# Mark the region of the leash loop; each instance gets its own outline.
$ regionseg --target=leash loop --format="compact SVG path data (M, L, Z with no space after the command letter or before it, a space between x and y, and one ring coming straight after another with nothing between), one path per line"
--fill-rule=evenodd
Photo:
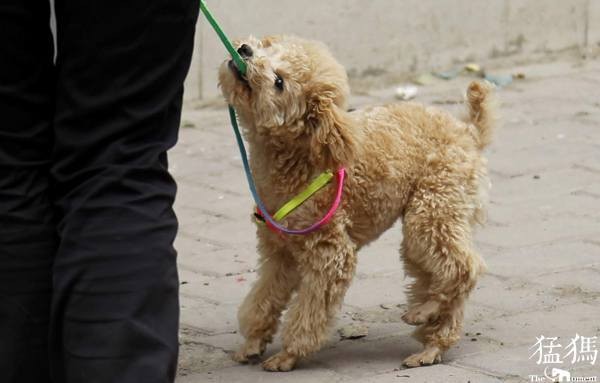
M234 109L230 104L229 112L231 123L241 155L243 165L250 190L260 213L267 223L273 228L280 232L293 235L305 235L313 232L319 229L330 221L341 203L344 182L346 173L343 167L337 171L337 189L335 198L328 212L318 221L306 228L297 230L287 228L277 223L275 219L269 214L258 194L256 188L254 181L252 177L246 151L237 121L237 117Z
M333 203L328 212L318 221L312 225L304 229L296 230L289 229L277 223L275 219L270 215L261 200L257 192L248 161L245 147L238 126L236 113L233 107L229 104L229 112L231 123L241 155L244 168L249 187L259 211L266 222L271 228L283 233L294 235L301 235L308 234L317 230L322 226L329 222L340 205L343 191L343 186L346 172L343 167L338 170L337 175L337 192ZM247 68L246 63L233 46L209 10L204 0L200 0L200 8L203 13L232 57L242 75L246 74ZM289 205L286 209L289 210Z

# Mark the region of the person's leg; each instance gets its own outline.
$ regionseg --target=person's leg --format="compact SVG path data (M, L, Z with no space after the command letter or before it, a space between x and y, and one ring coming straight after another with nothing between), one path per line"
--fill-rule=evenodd
M0 381L11 383L44 383L49 381L48 368L48 325L51 289L51 264L56 247L56 238L49 192L49 163L52 144L51 122L53 110L53 46L49 23L49 5L47 1L3 0L0 5L0 265Z
M51 352L54 357L51 368L56 382L84 383L171 382L175 376L178 347L178 282L175 252L172 245L177 229L177 222L172 207L177 187L168 172L166 151L174 145L177 138L182 100L183 82L190 65L198 6L198 0L56 0L58 47L57 70L58 81L56 115L54 123L56 141L52 173L56 186L56 202L58 207L60 244L54 265L54 298L52 308Z

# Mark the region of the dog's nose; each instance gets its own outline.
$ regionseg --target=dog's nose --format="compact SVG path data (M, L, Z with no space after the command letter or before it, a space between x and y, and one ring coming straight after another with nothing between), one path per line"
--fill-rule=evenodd
M251 58L253 55L253 51L251 47L250 46L246 44L242 44L238 49L237 52L244 58Z

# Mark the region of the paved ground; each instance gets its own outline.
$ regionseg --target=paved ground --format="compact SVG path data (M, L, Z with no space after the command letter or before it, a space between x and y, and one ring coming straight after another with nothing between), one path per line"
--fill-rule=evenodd
M186 109L180 143L171 156L171 165L180 186L177 208L182 226L177 244L180 253L182 309L180 383L221 382L531 382L529 375L543 375L545 366L567 369L575 376L600 376L600 361L571 363L570 357L561 365L537 365L537 355L530 359L537 336L558 337L562 348L544 349L544 353L566 353L568 344L575 335L600 336L600 62L577 63L565 61L512 68L504 73L523 72L527 77L499 91L503 124L487 154L493 182L488 225L477 233L477 243L489 266L489 273L481 280L468 305L464 339L446 355L442 365L409 370L399 369L402 359L419 348L410 337L411 328L400 321L405 301L403 287L406 283L397 253L401 234L397 226L361 253L357 274L332 333L331 341L322 351L289 373L266 373L257 366L237 366L228 356L241 342L235 318L237 307L255 279L255 231L249 217L252 204L224 108ZM459 78L422 87L417 100L456 110L468 78ZM356 340L340 340L335 330L352 322L368 325L369 336ZM353 106L391 101L391 90L354 96ZM280 347L277 341L267 352L273 354Z

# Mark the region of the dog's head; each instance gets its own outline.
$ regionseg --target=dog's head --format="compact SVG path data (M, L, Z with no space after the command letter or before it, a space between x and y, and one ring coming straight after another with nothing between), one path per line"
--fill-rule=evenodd
M219 83L227 102L237 110L246 128L266 138L275 138L286 143L306 144L315 160L331 167L346 164L352 159L355 143L352 124L346 112L346 102L349 92L348 80L345 70L333 57L323 43L285 36L277 36L258 39L252 37L234 43L247 65L246 75L241 74L233 60L227 60L221 65L219 73Z

